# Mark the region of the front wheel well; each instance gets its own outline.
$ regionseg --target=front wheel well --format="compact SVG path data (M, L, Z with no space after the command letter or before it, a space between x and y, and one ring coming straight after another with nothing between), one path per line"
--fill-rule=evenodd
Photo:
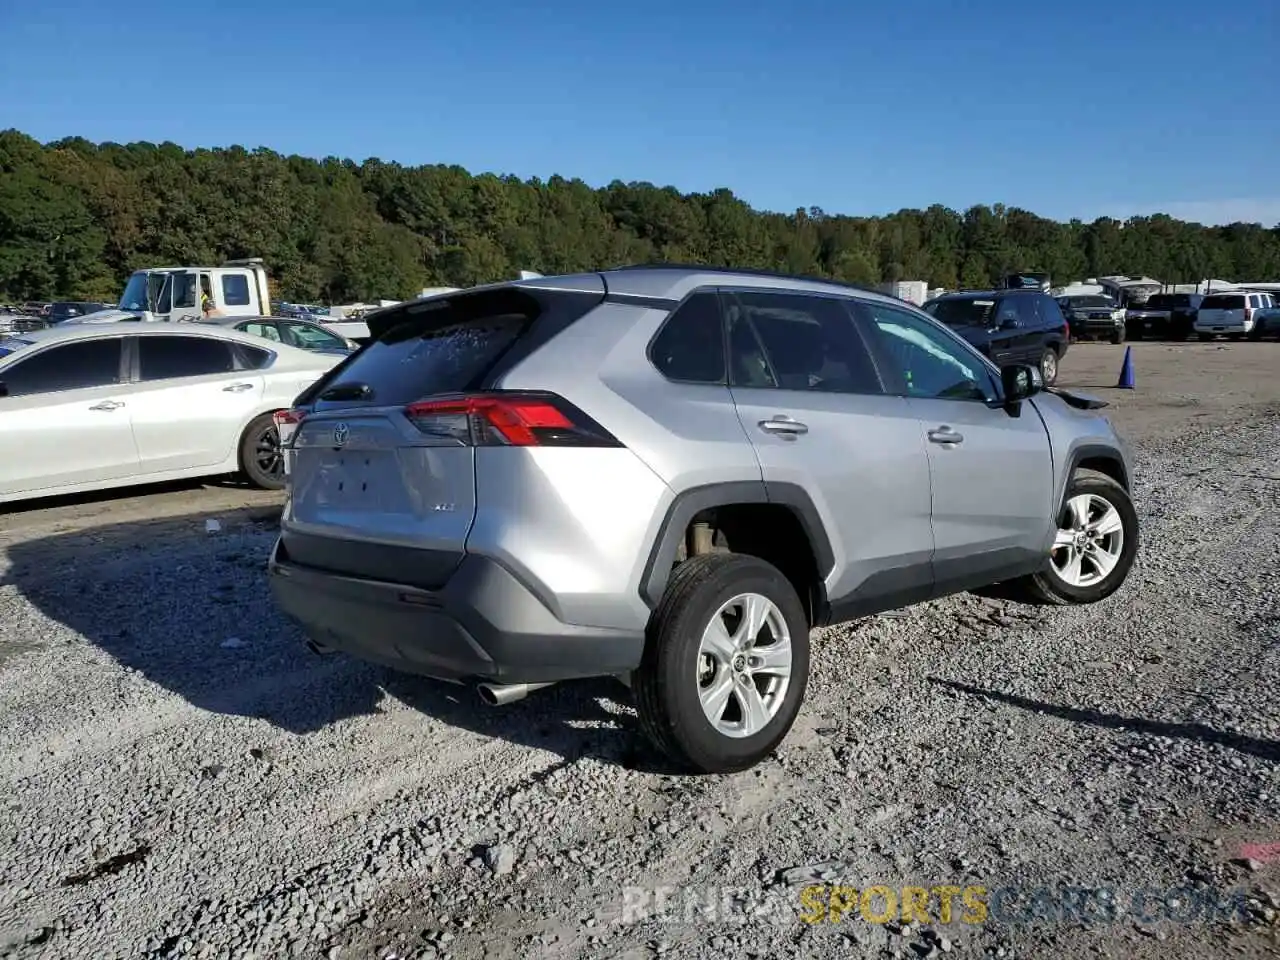
M1101 456L1089 456L1078 461L1074 466L1073 472L1080 470L1091 470L1106 475L1128 491L1128 480L1123 467L1119 461L1111 457Z
M729 552L754 556L776 567L794 587L804 606L810 625L817 625L825 614L826 598L812 543L801 519L791 507L776 503L737 503L717 506L700 511L689 522L677 550L676 563L704 553Z

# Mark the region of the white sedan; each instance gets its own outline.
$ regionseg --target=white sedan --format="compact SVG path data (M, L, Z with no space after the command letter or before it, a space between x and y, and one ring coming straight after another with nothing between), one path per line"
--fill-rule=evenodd
M284 485L284 469L272 413L282 409L344 357L299 349L226 328L205 325L115 324L67 326L0 338L0 502L172 480L239 473L260 488L277 489Z

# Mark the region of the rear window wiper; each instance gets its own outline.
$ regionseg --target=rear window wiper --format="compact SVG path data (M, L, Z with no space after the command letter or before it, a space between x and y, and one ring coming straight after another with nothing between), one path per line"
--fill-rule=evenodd
M324 401L359 400L370 399L373 394L372 388L366 384L341 384L328 388L320 394L318 399Z

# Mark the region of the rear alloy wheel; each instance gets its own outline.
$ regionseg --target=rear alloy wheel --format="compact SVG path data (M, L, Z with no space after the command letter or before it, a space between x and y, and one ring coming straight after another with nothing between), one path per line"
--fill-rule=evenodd
M633 679L639 716L646 733L666 755L680 765L703 773L727 773L747 769L771 754L793 725L804 695L809 667L808 620L795 589L778 569L758 558L737 554L713 553L693 557L677 567L652 619L643 660Z
M239 459L242 474L255 486L263 489L278 490L285 486L284 460L278 431L271 412L255 418L244 431L240 442Z
M1055 382L1058 374L1058 353L1053 347L1046 347L1040 358L1039 366L1043 381L1046 386L1051 385Z
M1019 582L1032 599L1055 604L1084 604L1097 602L1114 593L1125 581L1134 561L1138 546L1138 517L1128 493L1113 479L1094 470L1077 470L1069 482L1063 506L1058 518L1055 539L1046 569Z

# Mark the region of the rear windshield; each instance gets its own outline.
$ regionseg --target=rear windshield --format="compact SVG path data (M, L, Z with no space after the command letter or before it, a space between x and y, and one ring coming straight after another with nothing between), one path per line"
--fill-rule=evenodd
M1228 310L1241 309L1245 308L1244 295L1215 295L1206 297L1202 302L1201 309L1223 309Z
M358 401L376 404L406 404L434 394L461 392L472 388L500 356L520 335L531 320L526 314L499 314L441 324L440 317L427 313L410 319L364 349L331 381L325 384L317 398L321 401Z
M938 300L926 305L925 310L941 322L951 327L986 326L996 302L991 299L958 299Z

